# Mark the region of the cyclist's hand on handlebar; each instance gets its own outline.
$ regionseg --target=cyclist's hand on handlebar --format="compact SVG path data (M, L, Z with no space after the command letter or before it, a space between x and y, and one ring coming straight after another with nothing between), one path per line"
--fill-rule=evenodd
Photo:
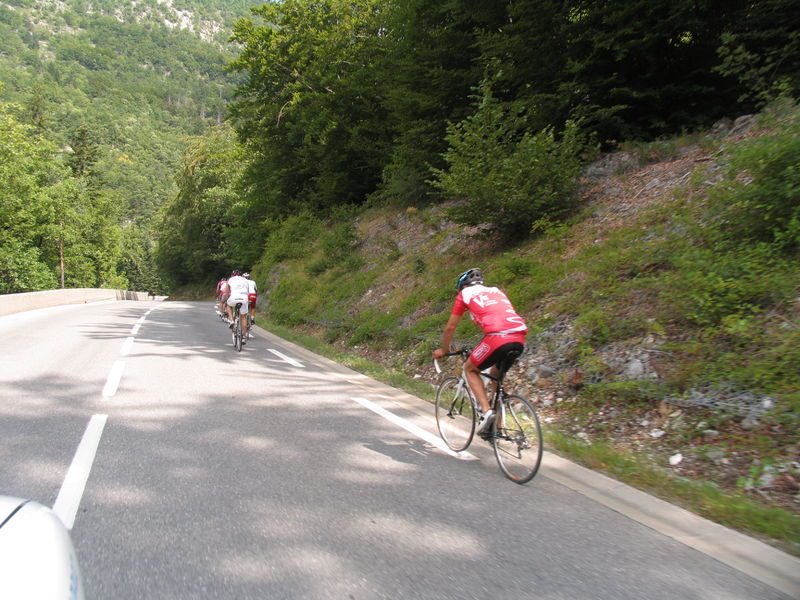
M443 358L446 354L446 351L442 348L437 348L432 354L433 358L435 359L439 359Z

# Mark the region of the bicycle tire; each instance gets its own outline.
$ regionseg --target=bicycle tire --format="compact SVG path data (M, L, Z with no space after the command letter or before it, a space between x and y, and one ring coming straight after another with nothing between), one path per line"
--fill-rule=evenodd
M476 420L476 414L472 400L466 388L467 383L457 377L448 377L441 382L436 392L435 411L437 426L440 435L450 449L456 452L464 451L470 444L475 434Z
M234 316L233 340L234 342L234 347L237 352L241 352L242 348L242 334L241 321L239 315Z
M535 408L523 397L516 395L506 396L498 408L497 416L492 427L492 444L499 467L506 477L518 484L524 484L530 481L537 473L541 463L543 451L543 443L541 427Z

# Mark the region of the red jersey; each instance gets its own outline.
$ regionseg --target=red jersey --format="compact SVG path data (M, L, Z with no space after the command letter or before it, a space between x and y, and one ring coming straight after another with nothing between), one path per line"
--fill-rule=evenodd
M462 289L457 296L451 313L461 317L465 311L469 311L472 318L485 334L504 335L527 332L527 327L523 318L517 314L505 293L496 287L487 287L479 283Z

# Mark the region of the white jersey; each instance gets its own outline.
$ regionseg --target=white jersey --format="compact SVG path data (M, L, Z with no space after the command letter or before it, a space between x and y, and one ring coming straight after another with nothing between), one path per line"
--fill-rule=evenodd
M241 276L235 276L228 279L228 283L230 287L230 298L235 299L247 301L248 289L249 289L248 280Z
M257 292L256 282L252 279L248 279L248 288L249 294L256 294Z

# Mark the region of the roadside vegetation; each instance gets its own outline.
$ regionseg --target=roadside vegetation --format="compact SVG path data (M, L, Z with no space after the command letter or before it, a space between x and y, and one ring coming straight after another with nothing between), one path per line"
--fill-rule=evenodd
M491 283L503 286L532 326L530 353L512 375L514 384L536 400L547 422L549 448L730 526L781 542L785 550L800 553L800 465L797 458L800 445L800 291L798 174L800 110L790 102L772 105L738 134L693 136L626 149L628 163L598 180L582 179L580 200L566 220L546 225L527 241L510 247L488 227L465 227L448 218L454 205L404 208L370 207L321 219L307 212L287 219L269 233L265 253L255 267L271 322L282 324L276 331L361 371L428 398L435 378L429 367L430 351L437 345L452 302L454 276L469 265L482 265ZM670 163L679 170L646 198L619 189L620 197L597 197L597 185L621 186L632 179L640 191L655 180L650 170ZM641 372L626 373L613 363L620 351L643 350L648 359ZM463 342L476 341L475 327L466 322L457 333ZM540 377L537 367L542 361L552 369Z

